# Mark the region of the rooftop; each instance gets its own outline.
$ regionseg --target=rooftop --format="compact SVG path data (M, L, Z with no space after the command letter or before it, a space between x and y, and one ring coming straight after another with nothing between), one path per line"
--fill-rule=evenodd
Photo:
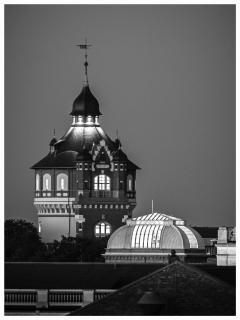
M117 289L150 273L164 266L160 264L116 264L94 263L69 263L53 262L49 263L43 262L15 262L13 263L5 263L5 289L12 289L16 288L23 289L42 289L46 288L53 289L90 289L94 288L105 289ZM208 264L197 264L198 269L202 270L218 279L235 286L235 276L236 267L225 267Z

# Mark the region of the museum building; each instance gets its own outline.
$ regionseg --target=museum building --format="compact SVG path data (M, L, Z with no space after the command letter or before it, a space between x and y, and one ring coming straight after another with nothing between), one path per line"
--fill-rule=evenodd
M115 231L108 240L107 248L104 257L106 263L169 263L169 257L172 253L173 249L176 254L178 259L185 262L196 263L201 263L206 262L207 257L206 255L204 241L198 232L187 225L185 220L164 214L155 212L156 213L149 214L126 220L126 224Z
M129 160L123 150L118 135L114 141L105 133L99 122L101 114L98 101L91 92L88 81L87 68L88 64L86 59L85 64L85 80L84 85L80 93L73 102L72 110L70 114L72 118L72 124L65 134L59 139L54 138L50 141L48 154L30 168L35 169L35 191L34 204L37 210L38 218L38 229L43 241L49 243L55 240L60 240L62 235L66 236L90 238L99 238L108 236L115 230L124 224L125 220L132 216L132 212L136 205L136 191L135 187L136 171L139 167Z

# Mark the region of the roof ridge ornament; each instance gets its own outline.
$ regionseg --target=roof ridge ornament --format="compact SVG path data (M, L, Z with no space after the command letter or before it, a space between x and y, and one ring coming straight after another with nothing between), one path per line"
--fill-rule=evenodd
M76 45L81 49L84 49L85 51L85 60L84 64L85 70L85 85L89 86L87 85L89 85L88 78L88 69L87 71L88 65L88 60L87 62L88 55L87 50L93 45L91 45L87 43L87 39L85 36L85 42L84 44L80 44Z

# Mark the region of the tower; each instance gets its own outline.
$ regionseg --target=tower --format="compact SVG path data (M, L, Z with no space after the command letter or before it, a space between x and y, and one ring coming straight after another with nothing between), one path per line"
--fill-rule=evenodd
M136 191L135 186L136 170L140 168L130 161L122 149L121 143L118 137L113 140L104 132L100 125L99 120L101 114L98 101L91 92L88 81L87 42L83 45L79 45L81 49L85 49L85 81L81 91L74 101L71 112L72 120L71 126L63 136L57 140L54 136L50 143L49 153L42 159L31 167L35 172L35 191L34 204L37 209L39 232L44 242L50 242L61 239L61 235L74 237L97 238L108 236L115 230L124 224L125 219L132 216L132 212L136 204Z

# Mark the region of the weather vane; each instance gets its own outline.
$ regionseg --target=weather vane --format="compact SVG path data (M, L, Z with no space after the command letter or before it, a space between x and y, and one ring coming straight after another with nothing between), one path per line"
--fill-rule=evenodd
M87 69L88 65L87 58L88 56L87 51L89 47L90 49L91 45L87 43L87 38L85 38L85 44L80 44L76 45L81 49L84 49L85 51L85 64L84 62L85 70L85 79L87 86L88 84L88 76Z

